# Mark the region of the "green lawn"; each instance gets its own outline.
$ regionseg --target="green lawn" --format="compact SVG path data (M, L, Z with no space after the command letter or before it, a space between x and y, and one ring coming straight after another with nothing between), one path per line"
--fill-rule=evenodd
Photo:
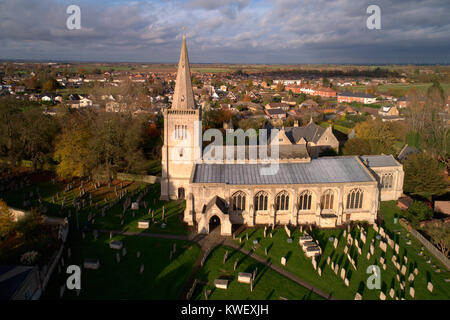
M71 242L72 256L70 260L65 255L66 265L72 264L81 265L86 258L100 258L100 270L82 269L81 284L81 291L78 297L75 290L71 291L66 288L63 299L87 299L91 300L126 299L154 299L158 300L171 299L178 299L193 266L200 254L200 248L195 244L184 241L159 239L136 236L114 236L113 240L121 240L127 250L126 256L122 256L119 264L116 260L116 255L119 251L109 248L109 236L101 234L96 241L90 233L83 241L77 236L71 236L77 240ZM59 299L59 289L69 276L62 271L60 275L56 268L43 299ZM176 242L176 252L171 262L169 258L169 254ZM141 275L139 271L142 264L144 264L144 271ZM141 251L141 257L137 258L137 251Z
M355 271L349 262L344 250L346 242L342 237L344 230L334 229L330 230L318 229L312 231L312 236L319 241L323 253L318 264L322 269L322 278L317 274L312 265L311 260L306 257L298 243L299 238L301 234L298 228L292 231L293 243L287 243L287 235L282 227L274 229L273 238L263 236L263 229L248 229L249 241L245 241L245 233L240 235L243 240L242 244L246 249L251 250L253 240L258 240L261 246L254 252L261 257L265 257L264 248L268 248L268 259L273 263L282 267L280 260L283 256L287 258L287 265L283 268L339 299L353 299L356 292L362 293L364 299L379 299L380 290L369 290L366 286L367 277L366 270L369 265L377 264L381 268L380 257L384 256L387 266L386 270L381 269L381 291L387 293L393 285L397 296L412 299L409 295L409 284L406 279L406 290L402 293L396 279L397 270L391 260L394 251L388 246L387 252L383 253L379 247L379 239L375 243L375 254L368 262L367 257L369 250L370 242L375 235L373 228L368 228L367 242L362 249L362 255L359 256L354 246L349 250L350 254L356 261L357 270ZM412 238L411 245L405 245L408 240L405 235L406 231L399 225L394 225L389 222L390 217L393 213L392 203L383 203L381 209L386 219L386 229L396 241L400 241L400 258L403 259L403 254L408 257L406 277L417 267L420 271L414 282L415 292L415 299L450 299L450 283L446 283L445 279L449 277L449 273L443 271L437 274L433 265L438 265L436 260L432 258L432 263L428 264L424 257L418 255L420 247ZM350 286L346 287L340 276L340 269L337 276L326 263L328 256L346 270L347 276L350 281ZM431 293L426 289L427 279L431 279L435 290ZM338 248L334 249L333 244L328 238L337 236L339 240ZM355 226L351 231L353 238L359 240L359 231ZM400 231L399 235L393 236L396 231ZM401 280L405 279L401 274Z
M385 93L389 91L390 90L401 89L405 91L405 93L411 89L414 88L420 93L425 93L427 90L432 84L433 83L391 83L393 84L380 85L376 87L378 91ZM352 91L360 91L364 92L368 87L364 86L355 86L346 88ZM444 90L445 91L450 90L450 83L441 83L441 85Z
M203 267L198 273L196 278L209 283L205 285L201 284L197 284L192 299L198 300L205 299L204 290L212 290L208 299L221 300L279 300L281 296L290 300L321 300L323 298L283 276L271 269L238 251L228 247L220 246L214 249L208 257ZM251 273L258 268L252 293L250 290L250 285L237 282L238 272L246 272ZM213 282L220 277L230 279L227 290L215 288ZM223 258L227 249L229 252L228 258L225 264L223 264ZM234 270L234 264L237 258L239 261L235 272Z

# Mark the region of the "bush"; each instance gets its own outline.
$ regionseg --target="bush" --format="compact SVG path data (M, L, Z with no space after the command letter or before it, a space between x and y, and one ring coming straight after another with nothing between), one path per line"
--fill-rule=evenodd
M410 206L406 211L404 215L412 224L417 226L421 221L428 220L432 218L433 216L433 209L424 203L420 201L413 201L413 202Z

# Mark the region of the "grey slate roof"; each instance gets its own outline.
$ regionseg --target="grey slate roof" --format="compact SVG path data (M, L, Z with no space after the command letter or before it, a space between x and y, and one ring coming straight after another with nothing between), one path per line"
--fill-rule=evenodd
M366 182L375 181L373 177L368 173L363 164L358 161L356 157L322 157L324 158L314 159L307 163L280 163L278 172L273 175L262 175L260 169L268 166L261 164L197 164L194 172L193 183L222 183L236 185L267 184L302 184L356 182Z
M278 155L279 159L307 158L309 158L309 154L305 144L298 145L278 145ZM259 146L252 146L246 145L244 146L231 146L232 150L233 148L234 159L237 160L238 151L244 150L245 159L250 159L250 150L252 150L252 155L256 154L258 159L262 158L259 153ZM223 149L222 153L223 159L226 159L227 151L228 146L223 146ZM262 155L265 156L270 157L271 153L271 147L270 143L267 147L267 154ZM206 158L205 152L206 148L204 148L203 151L204 157Z
M370 167L386 167L397 166L401 166L394 158L392 155L362 155L364 156L360 156L361 161L367 161L367 165Z
M337 95L340 96L351 97L368 98L375 98L377 97L371 94L359 92L350 92L346 91L348 92L343 92Z
M310 121L306 126L302 127L289 127L285 128L285 132L287 137L296 144L303 137L308 142L312 142L316 143L320 139L324 132L325 132L326 128L321 127Z

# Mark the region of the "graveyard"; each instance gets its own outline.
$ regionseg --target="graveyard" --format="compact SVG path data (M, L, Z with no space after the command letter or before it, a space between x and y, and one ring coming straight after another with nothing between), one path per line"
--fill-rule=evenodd
M185 202L164 202L159 200L160 184L150 184L138 182L114 180L110 183L75 179L71 182L65 182L46 175L31 174L21 178L16 178L8 181L9 189L0 190L0 198L7 202L9 206L21 209L27 209L31 207L42 207L45 214L49 216L67 217L70 223L81 228L119 230L133 232L144 232L179 234L187 234L188 230L183 225L179 214L183 212L185 207ZM141 229L138 225L140 220L149 220L149 228ZM134 210L132 203L139 201L138 207Z
M178 299L180 292L188 277L189 273L200 254L200 249L197 245L190 242L178 240L159 239L135 236L128 236L118 235L111 238L107 233L101 234L95 239L93 234L86 235L85 239L78 238L71 241L69 246L70 250L70 258L67 247L64 251L63 257L65 266L73 264L83 266L81 273L81 289L78 295L76 290L65 289L61 298L70 300L75 299L103 300L116 299ZM65 272L65 268L61 268L59 273L57 269L53 275L45 294L44 299L59 299L61 295L61 286L64 285L68 276ZM116 241L122 245L121 249L110 247L110 241ZM98 265L93 264L92 261L98 262Z
M226 246L218 246L209 253L204 265L195 277L201 281L196 286L192 296L192 300L203 300L207 299L216 300L278 300L282 299L295 300L322 300L323 298L294 282L288 279L271 269L238 251ZM244 275L249 274L252 278L252 285L247 281L239 282L239 274ZM214 284L215 280L218 284L217 288Z
M450 299L450 273L413 238L402 226L393 223L393 216L397 209L394 202L382 203L381 209L385 222L383 226L385 235L389 236L392 247L372 227L364 226L360 227L354 226L350 229L352 245L349 244L348 229L314 229L294 227L289 228L290 240L284 227L268 228L265 233L264 228L256 228L248 229L239 235L234 241L245 249L250 250L274 264L281 267L338 299L354 299L359 294L363 300L394 299ZM299 243L300 237L309 234L320 246L322 253L314 263L312 258L308 258ZM381 289L369 289L366 285L366 279L374 272L366 273L369 264L379 266L381 274ZM395 250L395 243L398 244L398 254ZM362 230L366 230L366 234L361 237ZM373 239L373 248L369 248ZM360 239L365 237L365 243ZM431 287L432 293L429 289L429 282Z

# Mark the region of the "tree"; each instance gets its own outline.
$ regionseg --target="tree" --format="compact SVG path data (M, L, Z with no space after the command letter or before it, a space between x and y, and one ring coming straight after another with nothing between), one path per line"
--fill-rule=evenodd
M407 158L404 163L405 178L404 179L404 190L410 194L424 197L430 200L432 196L445 194L447 188L447 184L442 174L442 171L437 160L430 156L424 153L412 155Z
M59 162L56 168L56 171L59 176L66 177L84 177L88 172L89 167L88 163L89 147L89 142L92 136L90 129L85 123L80 123L77 127L64 128L61 133L57 138L57 141L55 147L55 159Z
M5 238L10 234L13 229L15 223L13 214L11 212L4 201L0 200L0 239L4 239Z
M443 254L448 257L450 248L450 225L442 221L434 221L425 225L425 229L426 233L430 236L432 241Z
M278 82L277 87L276 85L276 90L277 92L281 92L284 91L285 87L283 83L282 82Z
M329 79L325 77L322 79L322 83L323 87L329 87L330 83Z
M45 83L43 87L43 91L55 91L58 87L58 82L53 78L49 78Z
M413 202L407 210L406 209L405 216L406 218L413 223L414 226L418 226L419 222L431 219L433 215L433 210L429 206L424 203L420 201L413 201Z

